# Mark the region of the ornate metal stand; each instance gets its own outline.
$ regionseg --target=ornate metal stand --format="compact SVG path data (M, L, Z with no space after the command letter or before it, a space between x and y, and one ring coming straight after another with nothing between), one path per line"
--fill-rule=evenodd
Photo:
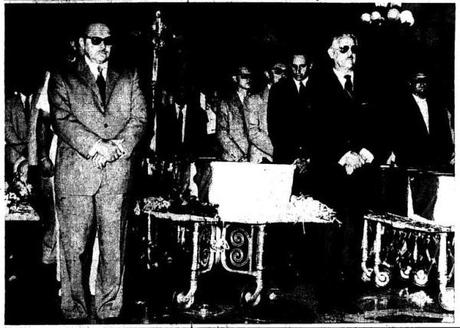
M256 306L260 301L263 284L263 255L265 231L265 224L249 224L223 223L214 218L196 216L185 214L180 214L153 212L148 214L149 223L153 217L159 219L168 219L174 221L181 226L191 222L193 226L192 239L192 257L190 275L190 286L188 291L179 293L174 296L176 303L185 308L190 308L193 304L198 285L198 276L211 271L215 264L220 263L225 270L229 272L247 275L254 277L256 286L254 291L243 290L241 300L245 304Z
M362 281L371 281L373 276L374 284L378 287L386 287L391 280L391 269L399 268L399 275L402 280L408 280L412 277L412 281L416 286L424 287L428 282L432 268L437 265L437 276L439 283L439 299L441 307L450 311L453 303L453 288L447 286L453 275L454 265L454 245L453 238L454 226L444 226L431 221L420 221L392 214L371 214L365 215L362 244ZM384 244L383 237L390 234L391 239L387 237ZM372 248L370 241L373 236Z

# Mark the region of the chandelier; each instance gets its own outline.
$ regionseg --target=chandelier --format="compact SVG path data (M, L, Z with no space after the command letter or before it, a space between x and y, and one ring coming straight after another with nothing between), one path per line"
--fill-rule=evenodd
M403 24L408 26L412 26L414 24L415 20L411 11L409 10L402 10L402 2L394 2L380 1L375 3L374 7L370 13L366 12L361 15L361 21L365 24L370 24L379 26L385 24L392 24L396 23Z

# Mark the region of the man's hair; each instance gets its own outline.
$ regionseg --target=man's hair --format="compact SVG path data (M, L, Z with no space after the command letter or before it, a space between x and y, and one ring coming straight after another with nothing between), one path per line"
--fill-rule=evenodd
M301 48L294 48L296 49L291 49L289 53L289 58L288 56L289 63L292 62L293 58L296 56L304 56L306 60L307 63L311 63L313 62L313 58L312 54L308 50Z
M102 24L108 27L113 34L113 32L111 26L110 22L109 24L105 19L88 19L87 21L82 24L79 33L79 37L83 37L87 35L88 30L91 25L100 24Z
M240 75L242 69L245 68L251 72L252 72L250 65L243 63L241 64L237 64L232 68L231 72L231 76L236 76Z

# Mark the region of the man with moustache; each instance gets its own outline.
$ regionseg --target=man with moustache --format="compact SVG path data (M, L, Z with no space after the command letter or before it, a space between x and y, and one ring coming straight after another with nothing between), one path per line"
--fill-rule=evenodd
M48 90L53 127L58 137L55 177L56 203L57 216L60 223L61 267L61 307L64 317L73 323L87 323L91 308L89 285L89 272L91 264L91 250L97 233L100 246L100 257L96 282L95 307L97 316L102 323L115 323L122 307L126 226L126 217L128 210L128 191L130 186L132 166L135 155L135 148L144 133L147 118L145 101L139 85L138 73L134 70L122 68L110 60L112 47L112 32L105 23L96 22L88 25L78 41L85 55L76 61L74 66L51 75Z
M358 290L356 287L360 279L360 256L361 234L363 223L363 211L373 193L373 167L375 148L371 119L373 114L372 97L369 87L373 85L356 70L358 40L353 34L341 33L334 35L327 52L332 62L332 67L322 72L316 81L316 88L321 91L315 94L314 107L311 124L311 171L313 196L336 210L341 225L338 229L328 228L324 236L325 250L322 256L320 279L329 280L319 285L332 286L331 281L347 289L344 295L349 295Z

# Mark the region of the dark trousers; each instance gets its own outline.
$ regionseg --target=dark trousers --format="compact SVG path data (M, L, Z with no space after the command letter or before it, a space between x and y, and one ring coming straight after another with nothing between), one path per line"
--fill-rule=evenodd
M119 316L121 310L123 293L124 259L126 232L127 198L125 194L104 194L99 192L93 196L77 196L57 195L56 206L60 228L60 240L61 252L60 256L61 270L61 308L65 317L69 319L82 319L89 316L91 303L89 287L89 278L91 266L93 244L97 232L99 241L100 254L96 280L95 305L97 316L102 319Z
M41 184L41 205L43 213L43 216L41 216L43 224L44 232L42 243L42 262L46 264L52 263L56 263L57 249L57 240L56 221L56 217L55 208L53 179L48 177L41 177L40 186Z
M322 170L315 174L312 188L314 191L313 196L335 210L337 214L337 218L342 224L338 225L328 225L323 228L319 236L322 246L320 263L325 273L322 277L328 280L337 278L342 273L348 281L358 281L360 277L361 245L364 213L374 202L378 194L379 185L377 181L379 175L376 167L366 166L357 170L351 175L346 174L344 168L337 165L326 171Z
M427 173L419 173L414 175L410 179L410 186L412 194L412 201L414 213L419 215L429 220L433 220L434 209L437 199L437 194L439 186L439 181L438 177L433 174Z

